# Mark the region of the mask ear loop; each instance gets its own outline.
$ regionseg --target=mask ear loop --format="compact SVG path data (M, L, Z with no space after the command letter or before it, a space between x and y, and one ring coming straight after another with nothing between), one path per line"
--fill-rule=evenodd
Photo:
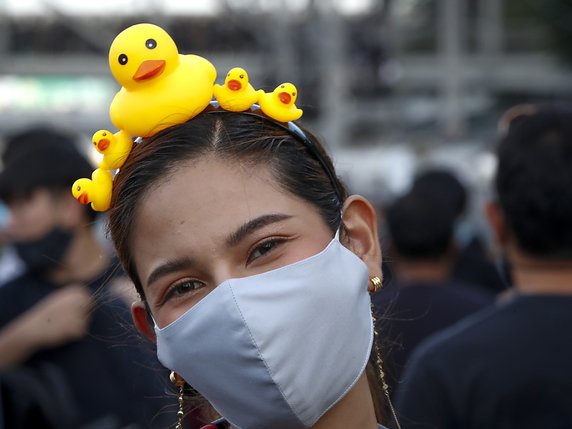
M335 234L333 239L339 241L340 241L340 235L341 227L343 226L339 225L341 226L337 229L336 230Z
M390 395L389 391L389 387L387 383L385 378L385 374L383 370L383 360L380 346L379 345L379 335L377 329L377 320L375 316L375 310L372 302L371 307L371 311L374 330L374 349L376 361L376 365L378 370L383 392L388 402L389 408L397 429L401 429L401 427L394 408Z

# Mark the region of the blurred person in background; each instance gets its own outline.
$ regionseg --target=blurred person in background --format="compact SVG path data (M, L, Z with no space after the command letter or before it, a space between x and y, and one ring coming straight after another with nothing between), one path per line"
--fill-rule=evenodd
M445 169L430 169L419 174L414 180L412 187L413 192L421 193L437 201L451 211L454 221L455 258L451 274L454 279L481 287L487 291L495 294L506 290L508 286L493 262L482 240L468 220L466 214L468 195L466 188L454 173Z
M454 218L447 206L426 193L410 192L396 200L387 210L386 217L393 259L392 264L395 277L390 285L372 298L378 310L378 320L383 320L380 327L382 336L389 346L386 361L390 382L397 389L402 370L415 347L424 339L492 303L493 299L492 295L475 286L450 278L455 256L453 234Z
M94 429L147 428L162 404L162 390L155 383L159 376L151 368L155 360L149 359L148 365L136 365L132 363L143 354L129 329L129 311L125 303L109 292L114 279L120 280L119 270L92 231L94 211L77 203L70 192L71 184L79 177L89 177L93 168L78 150L72 137L54 129L38 127L10 137L3 155L4 168L0 175L0 196L10 210L6 233L24 266L24 273L0 288L0 390L2 423L8 428L87 428Z
M498 199L487 206L489 222L511 265L515 293L490 308L428 340L418 348L411 360L398 396L398 407L402 428L493 428L497 429L572 428L572 346L569 329L572 324L572 105L546 105L513 117L498 149L498 167L495 184Z
M8 209L5 204L0 201L0 287L5 284L10 280L16 277L22 273L24 267L22 262L9 242L8 234L6 232L7 223L9 215Z

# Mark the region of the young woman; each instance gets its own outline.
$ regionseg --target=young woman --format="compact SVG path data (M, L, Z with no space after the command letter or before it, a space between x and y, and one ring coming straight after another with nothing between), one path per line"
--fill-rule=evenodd
M136 145L115 179L108 228L122 262L142 298L131 310L137 329L157 344L158 359L205 397L215 409L235 427L246 429L324 429L377 429L382 389L374 388L379 369L366 372L374 338L369 292L381 286L381 257L374 210L368 201L357 195L349 196L334 172L331 161L315 138L291 124L283 124L249 111L241 113L213 110L204 112L184 124L173 126Z

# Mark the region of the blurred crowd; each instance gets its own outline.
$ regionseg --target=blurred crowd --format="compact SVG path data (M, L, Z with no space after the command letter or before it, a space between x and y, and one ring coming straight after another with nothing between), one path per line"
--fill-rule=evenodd
M539 88L559 76L530 83L526 74L503 74L511 62L496 54L494 67L478 55L496 35L485 30L492 16L480 14L496 2L469 0L463 25L468 34L458 72L468 82L459 92L461 110L470 111L473 102L478 115L466 114L471 135L478 135L495 149L496 171L484 205L464 172L438 163L416 169L403 193L389 197L381 190L371 199L384 204L378 208L383 252L383 288L371 296L383 356L384 376L393 402L387 404L385 425L392 429L572 429L572 150L572 104L531 104L514 106L498 119L498 129L488 126L496 111L521 100L564 99L570 89L543 93ZM70 191L75 179L91 176L93 169L83 136L55 126L31 124L18 130L5 116L8 132L0 128L0 429L156 429L172 427L177 418L176 388L169 384L169 372L157 362L155 347L135 332L129 308L138 297L122 269L105 234L106 215L76 202ZM311 0L305 16L262 14L263 19L240 15L227 0L225 12L212 18L167 17L169 28L181 51L225 55L231 58L261 58L257 81L265 86L286 74L304 96L305 119L320 119L329 106L347 102L334 118L347 118L347 123L323 122L351 129L346 138L357 152L365 143L382 146L379 135L407 141L420 152L440 144L441 133L428 125L442 113L437 102L426 107L417 100L436 100L443 82L450 78L440 66L440 45L449 39L439 34L439 2L384 0L366 14L341 24L317 13L321 2ZM13 75L34 76L26 58L100 58L119 29L138 21L159 20L151 8L143 16L79 17L65 25L55 8L51 17L3 17L0 44L11 57L25 59ZM543 65L538 74L557 68L542 55L553 44L560 59L572 59L571 1L547 0L540 2L510 0L503 3L509 22L499 50L525 57L531 44L535 54L527 64ZM194 410L183 429L198 429L212 419ZM390 5L411 20L388 20ZM334 25L344 25L344 41L332 38ZM414 53L400 64L393 50ZM391 93L387 105L367 104ZM398 87L395 82L409 77L410 87ZM61 123L52 111L46 121ZM438 58L425 64L434 48ZM485 29L479 37L472 27ZM493 92L501 81L505 90ZM342 71L328 69L332 63ZM393 406L398 420L391 418Z
M495 239L493 248L466 222L465 208L471 196L459 178L446 169L420 170L409 189L385 209L388 237L385 272L391 272L391 279L382 292L372 297L378 312L378 328L385 343L387 379L395 395L397 412L402 428L572 428L572 343L569 331L572 322L572 105L521 105L509 110L500 120L497 147L497 168L490 199L481 210Z
M572 343L569 330L572 325L572 108L567 105L541 105L512 109L503 119L497 147L498 168L492 190L493 197L479 213L486 218L495 242L494 247L468 219L467 208L472 196L463 179L444 167L418 171L407 191L382 210L388 236L384 238L384 288L373 296L386 367L386 380L393 394L401 428L572 428ZM103 218L74 200L69 188L78 177L89 177L92 168L80 148L77 136L51 127L37 125L5 137L0 176L1 219L0 300L0 428L64 428L102 429L165 427L174 420L175 401L166 394L165 371L159 366L149 345L141 343L131 326L129 304L136 298L101 233Z
M155 360L153 349L141 342L133 328L128 307L134 298L109 248L100 238L100 220L89 207L78 204L70 193L71 185L77 178L91 175L92 167L77 145L77 137L51 127L38 126L7 136L2 158L3 167L0 176L0 193L6 212L2 227L2 244L0 305L0 428L85 428L98 429L166 427L166 422L174 418L162 409L168 402L162 381L166 376Z
M381 210L384 279L382 291L372 296L384 356L385 374L399 419L392 424L398 428L536 428L572 429L572 243L572 106L563 104L517 106L500 119L496 153L498 166L489 201L475 213L489 224L489 236L485 237L469 210L474 197L461 174L443 166L417 170L409 188ZM0 175L0 429L46 428L79 429L164 428L175 420L176 402L169 395L166 370L159 365L152 347L142 341L133 329L128 307L136 298L104 235L105 217L76 202L69 188L77 178L90 176L93 168L83 152L79 136L51 126L31 126L3 136ZM374 42L365 22L351 33L351 62L356 67L349 93L372 95L386 92L386 84L379 79L380 68L388 61L384 46ZM212 49L235 51L263 39L268 50L273 44L254 30L236 38L233 26L196 26L191 33L183 21L172 24L172 31L185 50ZM17 47L46 43L45 51L91 51L95 47L73 38L65 28L55 36L51 27L32 35L26 28L39 25L35 20L20 25L9 42ZM308 47L304 47L301 63L314 68L314 58Z

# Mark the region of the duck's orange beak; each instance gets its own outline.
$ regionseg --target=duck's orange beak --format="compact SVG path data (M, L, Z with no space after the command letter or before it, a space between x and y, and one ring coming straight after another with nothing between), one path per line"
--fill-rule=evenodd
M88 204L89 202L89 197L87 192L83 192L82 195L81 193L77 199L79 203L84 204Z
M241 83L239 81L232 79L234 80L230 80L227 85L230 90L235 91L240 90L242 87Z
M291 101L291 96L289 93L285 92L280 92L278 95L278 97L282 103L287 104L289 104Z
M154 77L161 73L165 67L166 61L162 60L146 60L141 63L138 69L133 77L133 80L138 81L146 80Z
M101 139L97 144L97 149L102 152L106 150L109 146L110 144L110 140L106 139Z

